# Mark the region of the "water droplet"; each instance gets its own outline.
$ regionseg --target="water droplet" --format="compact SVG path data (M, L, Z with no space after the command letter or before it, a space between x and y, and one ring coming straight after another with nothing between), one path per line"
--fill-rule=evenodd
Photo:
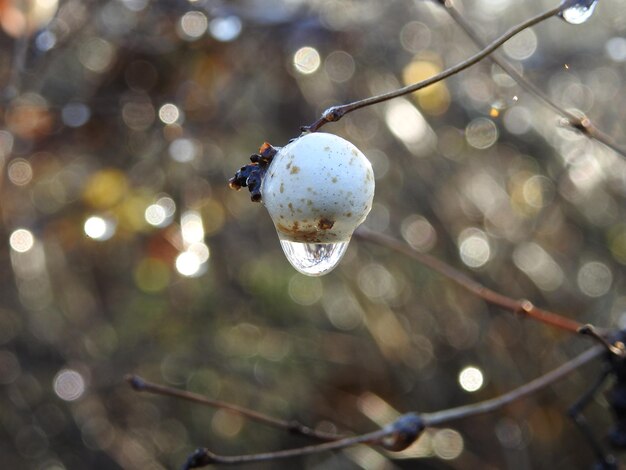
M598 0L564 0L561 5L565 7L559 14L565 21L571 24L581 24L587 21L592 16L596 6L597 6Z
M284 240L280 240L281 245L288 260L297 271L309 276L320 276L326 274L335 268L345 253L349 242L331 243L301 243Z

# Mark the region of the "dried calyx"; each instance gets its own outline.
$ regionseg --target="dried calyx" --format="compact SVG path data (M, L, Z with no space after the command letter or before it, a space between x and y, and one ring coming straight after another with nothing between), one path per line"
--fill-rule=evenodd
M247 186L251 194L251 200L254 202L260 202L262 198L261 191L261 186L265 173L273 158L277 153L280 148L273 147L266 141L260 148L258 153L250 156L251 163L240 168L236 173L234 177L229 180L229 184L230 188L238 190Z

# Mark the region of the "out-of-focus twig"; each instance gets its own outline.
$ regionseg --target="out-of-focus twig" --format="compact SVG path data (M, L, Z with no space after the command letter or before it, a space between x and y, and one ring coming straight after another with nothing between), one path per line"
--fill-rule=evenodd
M580 333L581 323L553 312L536 307L528 299L517 300L494 291L482 285L465 274L442 261L430 255L416 251L406 244L390 236L379 233L360 227L355 233L356 237L382 246L407 256L414 260L446 277L490 304L495 305L515 313L520 314L556 328L573 333Z
M198 449L190 456L184 466L183 470L202 467L210 464L233 465L275 460L312 454L341 449L360 444L381 446L387 450L398 451L405 449L418 439L425 428L431 426L439 426L452 421L494 411L510 403L528 396L548 386L604 353L605 349L600 346L595 346L553 370L501 396L473 404L425 414L409 413L405 414L392 423L376 431L348 437L340 435L323 434L327 437L332 437L332 441L319 444L272 452L229 456L219 455L205 448ZM164 386L148 383L136 376L129 376L128 380L134 389L188 400L199 403L235 411L249 418L274 426L278 422L287 422L257 412L224 402L212 400L200 395ZM279 428L287 429L284 425ZM258 420L259 415L264 417Z
M474 65L482 60L511 38L522 31L558 14L563 7L559 6L535 16L511 28L505 33L478 52L464 61L420 82L392 91L346 104L332 107L325 111L319 119L310 125L301 127L302 132L317 132L321 127L330 122L335 122L339 120L345 115L353 111L411 93L443 80Z
M243 407L227 402L211 399L203 395L187 391L161 385L149 382L136 375L129 375L124 378L131 385L134 390L158 395L174 397L214 408L224 409L269 426L285 430L291 433L326 441L333 441L344 436L338 434L319 431L304 425L294 420L289 421L280 419Z
M498 397L473 404L432 413L423 414L422 417L426 426L437 426L446 423L450 421L469 417L494 411L512 402L536 392L557 381L578 368L603 354L606 350L601 346L594 346L573 359L567 362L547 373L509 392Z
M496 64L502 69L525 90L555 112L565 118L568 126L579 131L584 135L601 143L610 148L626 159L626 150L616 142L608 135L597 128L587 116L578 116L555 103L549 96L538 87L527 79L522 73L518 72L514 66L501 57L499 53L496 51L487 58ZM451 17L461 28L472 41L480 48L484 48L487 44L479 36L460 11L453 4L450 0L436 2L443 6Z

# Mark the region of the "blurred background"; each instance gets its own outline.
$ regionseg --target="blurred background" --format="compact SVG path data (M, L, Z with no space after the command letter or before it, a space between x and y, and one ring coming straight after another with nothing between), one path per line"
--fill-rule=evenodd
M177 469L197 446L228 455L268 451L309 444L307 440L243 420L229 413L131 391L122 378L130 373L331 431L367 432L392 421L398 413L435 411L497 396L537 377L585 349L590 343L488 306L445 279L396 254L354 239L340 267L322 279L299 275L284 258L269 216L247 193L229 190L226 182L265 141L281 147L327 108L423 79L477 51L438 3L425 1L329 0L0 0L0 234L0 461L5 469ZM626 162L610 150L564 127L559 117L523 90L497 67L487 61L415 95L358 111L323 129L353 141L372 161L378 188L366 227L402 238L415 249L435 255L498 291L600 326L626 328L626 260ZM594 455L564 412L600 373L596 362L538 394L493 413L427 431L418 443L399 455L363 447L251 467L255 468L470 469L590 468ZM604 0L588 22L575 26L553 18L521 34L503 47L503 54L560 105L583 112L618 142L626 143L626 1ZM557 1L467 0L455 2L483 38L492 39L516 23L556 5ZM586 413L600 440L612 424L605 398L599 393Z

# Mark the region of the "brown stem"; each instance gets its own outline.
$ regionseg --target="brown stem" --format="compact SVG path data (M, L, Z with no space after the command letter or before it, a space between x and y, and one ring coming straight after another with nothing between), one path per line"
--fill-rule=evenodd
M360 227L355 233L355 237L380 245L407 256L444 276L489 303L518 314L522 314L528 317L554 327L573 333L578 333L582 324L574 320L562 316L556 313L536 307L529 301L524 299L518 300L509 297L492 290L482 285L465 274L433 256L416 251L406 244L392 237Z
M609 136L595 127L591 121L586 116L580 117L568 111L557 104L545 93L538 87L527 79L508 62L499 55L497 51L487 58L494 62L501 68L524 89L541 101L555 112L565 118L569 126L579 131L584 135L590 138L602 143L613 150L617 153L626 158L626 150L619 145ZM443 2L439 2L447 11L451 17L461 28L472 41L479 47L483 48L487 45L479 36L457 8L456 9L450 0Z
M553 370L503 395L487 400L473 404L431 413L422 414L422 418L426 426L437 426L455 420L469 417L494 411L514 401L538 391L555 382L590 361L604 353L605 349L601 346L594 346L573 359L565 363Z
M420 82L396 90L342 105L332 107L325 111L321 117L311 125L300 128L306 132L316 132L328 122L335 122L341 119L345 115L360 108L380 103L401 96L411 93L443 80L477 63L486 57L511 38L520 32L530 27L556 15L561 11L561 5L535 16L510 29L505 33L485 47L480 51L464 61Z
M324 441L333 441L345 437L341 435L333 433L327 433L315 430L296 421L289 421L276 418L250 409L227 402L212 399L200 394L174 388L149 382L136 375L128 375L124 378L132 387L135 391L146 392L158 395L178 398L210 407L224 409L238 414L255 421L296 434Z
M373 432L352 437L348 437L330 442L279 451L253 454L230 456L226 456L215 454L206 449L199 449L190 459L184 469L196 468L211 464L231 465L269 461L293 457L306 455L344 448L359 444L378 444L393 432L384 428Z
M199 449L190 456L183 469L187 470L212 464L233 465L275 460L318 453L345 448L358 444L379 445L391 450L402 450L415 441L426 427L442 425L452 421L494 411L540 390L552 384L605 352L603 346L595 346L553 370L503 395L484 401L464 406L423 414L409 413L402 416L393 423L373 432L350 437L338 436L331 442L274 452L229 456L218 455L205 448ZM153 384L149 384L135 376L129 376L127 379L136 390L143 390L180 398L189 399L189 393ZM196 394L190 394L195 397L190 401L206 404L213 401L203 397L198 401ZM219 402L220 407L237 411L240 407L232 405ZM266 419L261 420L268 424L282 421L263 415ZM245 412L245 416L251 417L258 414Z

